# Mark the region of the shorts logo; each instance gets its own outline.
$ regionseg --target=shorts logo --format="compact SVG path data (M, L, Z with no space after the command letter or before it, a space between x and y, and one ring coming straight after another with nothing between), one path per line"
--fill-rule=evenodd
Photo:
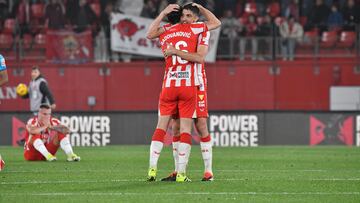
M187 71L175 71L173 72L169 72L169 79L189 79L190 77L190 73Z
M202 94L197 96L200 98L198 99L203 100L204 99L204 95Z

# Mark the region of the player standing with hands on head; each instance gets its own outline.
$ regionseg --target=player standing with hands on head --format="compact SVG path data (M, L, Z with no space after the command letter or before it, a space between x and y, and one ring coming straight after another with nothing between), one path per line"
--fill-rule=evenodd
M5 59L0 53L0 86L1 86L7 82L8 82L8 76L6 66ZM0 171L5 167L5 163L2 158L0 153ZM1 105L1 100L0 103Z

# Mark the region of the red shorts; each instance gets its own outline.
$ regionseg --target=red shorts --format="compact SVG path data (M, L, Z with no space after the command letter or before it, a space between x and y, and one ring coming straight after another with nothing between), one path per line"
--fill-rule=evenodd
M197 90L196 113L196 117L192 117L195 118L208 118L209 115L208 114L207 96L207 89L203 90L203 91L198 88ZM173 120L174 119L178 119L179 117L179 115L177 111L176 113L172 115Z
M189 87L178 87L162 88L162 90L160 94L159 103L159 116L173 115L177 113L178 111L180 119L181 118L191 118L196 117L196 108L197 98L196 96L197 92L197 88L196 86L193 86Z
M32 144L28 145L25 145L24 154L24 156L25 160L30 161L35 161L46 160L46 159L40 152L36 150ZM59 147L59 145L55 145L53 142L53 140L50 140L50 142L44 144L46 148L49 152L50 153L55 156L56 153ZM59 133L59 138L65 137L64 135L60 134Z

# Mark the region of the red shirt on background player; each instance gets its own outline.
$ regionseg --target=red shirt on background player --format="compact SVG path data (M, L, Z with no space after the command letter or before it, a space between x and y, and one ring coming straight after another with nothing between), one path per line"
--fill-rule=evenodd
M28 120L26 127L26 132L24 148L24 156L25 160L30 161L39 161L44 160L51 161L55 161L56 159L55 155L59 147L64 151L67 156L67 161L80 161L80 157L74 153L69 139L66 135L69 134L70 131L66 126L62 125L58 119L51 117L51 109L50 105L46 104L41 104L39 110L38 115Z

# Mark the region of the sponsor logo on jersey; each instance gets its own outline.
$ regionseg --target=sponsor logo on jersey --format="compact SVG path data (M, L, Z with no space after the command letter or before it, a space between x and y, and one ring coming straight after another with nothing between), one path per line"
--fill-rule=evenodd
M169 79L186 79L190 78L190 73L187 71L172 71L174 72L169 72Z

